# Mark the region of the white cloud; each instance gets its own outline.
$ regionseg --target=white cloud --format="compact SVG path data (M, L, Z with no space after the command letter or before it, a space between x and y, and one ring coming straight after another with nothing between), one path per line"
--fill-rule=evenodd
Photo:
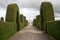
M21 14L22 14L27 17L28 20L32 19L31 20L34 18L35 18L36 15L39 15L39 10L38 10L31 8L24 8L20 10Z

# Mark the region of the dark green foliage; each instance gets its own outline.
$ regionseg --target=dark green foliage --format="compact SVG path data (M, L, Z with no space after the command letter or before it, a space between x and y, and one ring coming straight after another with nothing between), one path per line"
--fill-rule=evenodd
M29 25L28 24L28 20L26 20L25 26Z
M36 19L34 19L33 22L33 26L36 26Z
M25 28L24 23L21 22L20 25L20 30L24 28L24 26Z
M23 16L24 18L23 14L20 14L20 22L23 22Z
M22 14L20 16L20 29L22 29L26 26L28 25L28 21L27 21L25 16Z
M40 19L40 15L37 15L36 18L36 25L40 30L41 25L39 24L41 23Z
M25 15L23 18L24 22L23 20L24 24L24 26L27 26L28 20L27 22Z
M15 33L17 32L16 25L16 23L8 22L0 22L0 40L6 40Z
M56 40L60 40L60 21L51 21L47 22L46 26L47 24L47 30L48 34L49 34L55 38Z
M33 26L35 26L40 29L41 29L41 22L40 15L38 15L37 14L36 19L33 20Z
M20 29L20 24L19 13L19 9L17 5L18 4L9 4L7 8L6 19L7 22L16 22L17 26L17 31L21 30Z
M4 22L4 18L2 17L1 16L1 21Z
M54 20L54 13L52 4L49 2L42 2L40 9L41 21L41 29L44 30L45 22L49 21Z

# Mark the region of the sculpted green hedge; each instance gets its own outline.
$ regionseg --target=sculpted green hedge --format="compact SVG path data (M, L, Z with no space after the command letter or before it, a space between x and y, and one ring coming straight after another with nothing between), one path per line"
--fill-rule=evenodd
M36 19L33 20L33 26L35 26L40 29L41 29L41 22L40 15L38 15L37 14Z
M40 9L41 21L41 26L42 30L45 30L44 26L46 21L49 21L54 20L54 13L52 4L49 2L42 2Z
M4 22L4 18L2 17L1 16L1 21Z
M17 28L16 30L17 26L16 28L16 23L8 22L0 22L0 40L6 40L15 33L17 32Z
M36 26L36 19L34 19L33 22L33 26Z
M0 40L6 40L13 35L15 34L13 33L15 33L21 29L26 25L27 25L28 20L27 22L26 17L22 16L22 18L21 18L19 13L19 9L17 5L18 4L9 4L7 7L6 17L6 21L5 22L1 22L4 21L3 17L1 17L0 26ZM19 21L22 20L24 22Z
M20 16L20 29L22 29L26 26L28 25L28 21L27 21L25 16L22 14Z
M54 37L56 40L60 40L60 20L58 21L51 21L47 22L46 26L47 24L47 33Z
M20 29L20 18L19 13L19 9L17 5L18 4L9 4L7 7L6 19L7 22L16 22L17 26L17 31L21 30Z

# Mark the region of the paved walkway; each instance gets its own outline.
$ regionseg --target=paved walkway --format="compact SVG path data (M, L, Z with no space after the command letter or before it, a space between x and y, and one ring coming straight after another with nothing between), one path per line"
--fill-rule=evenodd
M8 39L9 40L54 40L52 39L46 35L41 31L39 30L35 27L34 28L31 24L29 25L22 30L16 33L15 35Z

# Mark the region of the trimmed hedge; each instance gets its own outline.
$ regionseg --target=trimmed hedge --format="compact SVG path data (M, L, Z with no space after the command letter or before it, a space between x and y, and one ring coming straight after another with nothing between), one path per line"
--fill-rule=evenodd
M41 29L41 24L40 15L38 15L37 14L36 19L33 20L33 26L35 26L40 29Z
M47 30L48 34L49 34L55 38L56 40L60 40L60 20L58 21L51 21L47 22Z
M33 22L33 26L36 26L36 19L34 19Z
M21 22L20 25L20 30L24 28L24 26L25 28L24 23Z
M1 16L1 21L4 22L4 18L2 17Z
M36 18L36 25L38 29L39 27L39 30L41 26L40 23L41 23L40 19L40 15L37 15Z
M15 33L17 32L16 25L16 23L8 22L0 22L0 40L6 40Z
M25 26L29 25L28 24L28 20L25 20L26 24L25 22Z
M26 26L28 25L28 21L27 21L25 16L22 14L20 16L20 29L22 29Z
M7 7L6 19L7 22L16 22L17 26L17 31L21 30L20 29L20 18L19 13L19 9L17 4L9 4Z
M20 14L20 22L21 22L25 21L22 19L24 18L23 14Z
M41 11L40 10L41 20L41 29L44 30L45 23L46 21L50 21L54 20L54 13L52 4L49 2L42 2L40 9Z

